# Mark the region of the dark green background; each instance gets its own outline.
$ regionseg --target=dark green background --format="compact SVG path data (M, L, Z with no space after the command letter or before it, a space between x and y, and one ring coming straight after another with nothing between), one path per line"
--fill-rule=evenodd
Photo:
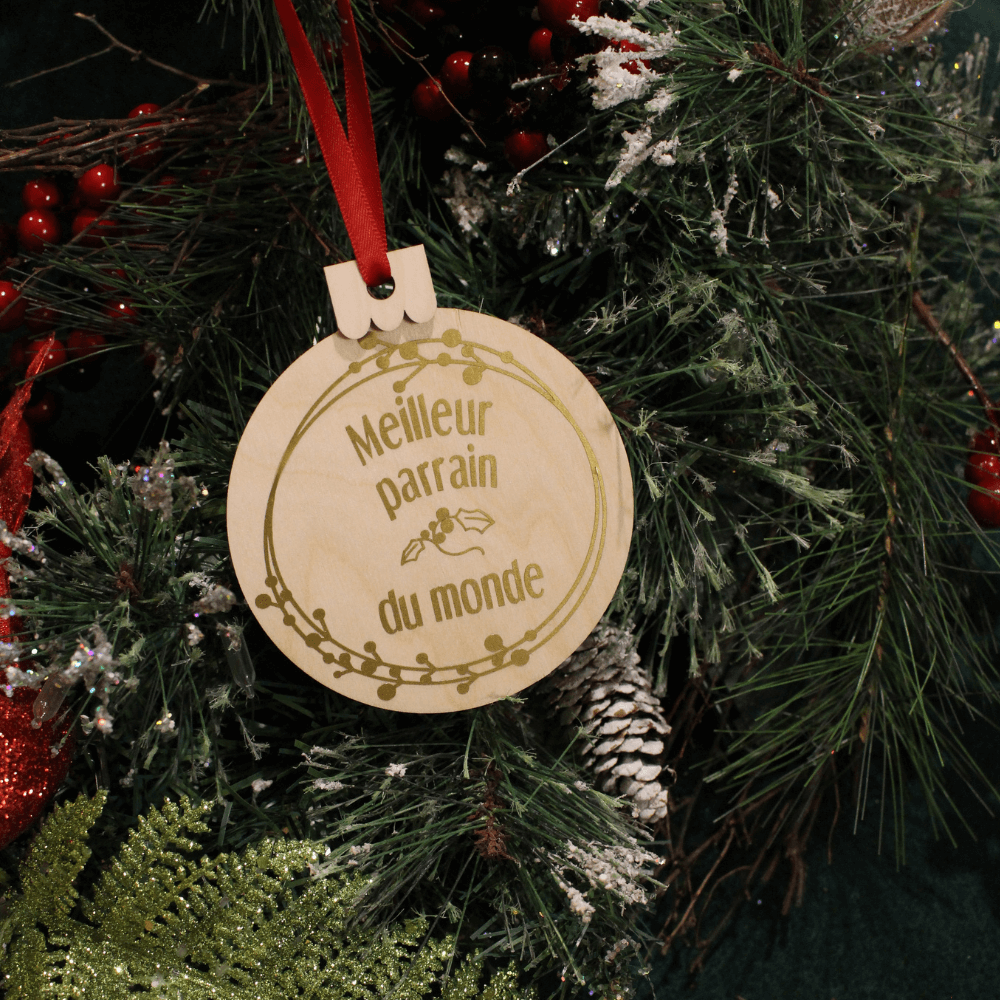
M917 785L912 786L907 816L907 864L897 871L889 812L881 856L877 852L880 793L874 787L867 816L853 835L854 809L845 803L833 842L833 865L826 865L826 839L833 811L825 805L813 832L804 905L785 918L779 914L789 871L781 865L768 888L742 909L698 979L690 984L685 969L691 955L681 950L656 964L645 994L659 998L688 997L692 1000L949 1000L1000 999L1000 820L990 815L964 787L955 782L949 790L974 831L975 840L952 817L957 845L935 837ZM0 88L0 127L18 127L51 119L120 116L142 101L167 102L185 89L179 79L117 52L12 88ZM107 361L99 381L81 393L60 388L65 410L42 443L71 470L106 450L116 460L130 457L141 436L155 439L158 419L150 401L151 381L132 356ZM220 20L198 24L201 0L132 0L128 3L92 0L84 7L122 40L180 68L220 77L240 72L234 24L223 46ZM38 4L0 0L0 83L22 77L102 48L103 40L89 24L72 17L81 0L47 0ZM942 44L949 55L970 45L976 31L1000 40L1000 0L980 0L954 15ZM1000 787L1000 739L985 724L963 722L966 739L992 781ZM25 177L0 177L0 219L17 220L19 188ZM726 807L722 798L706 803L703 824Z

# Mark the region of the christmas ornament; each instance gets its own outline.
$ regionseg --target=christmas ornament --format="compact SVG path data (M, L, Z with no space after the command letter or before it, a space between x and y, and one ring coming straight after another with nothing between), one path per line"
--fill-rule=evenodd
M27 303L17 288L10 281L0 280L0 332L6 332L14 329L20 325L24 317Z
M34 179L27 182L22 189L22 202L27 210L47 209L52 210L58 207L62 200L61 193L55 183L46 179Z
M630 801L633 816L647 823L657 822L668 813L668 790L662 783L663 736L671 732L658 699L652 694L649 674L641 668L632 635L609 625L602 625L546 680L551 715L564 727L580 727L592 739L582 754L594 773L597 787L606 794L622 796Z
M572 23L574 18L582 22L599 14L599 0L539 0L538 11L542 23L556 34L565 37L572 37L578 33L578 27Z
M516 131L507 137L504 144L504 153L505 157L514 169L519 171L528 167L550 151L545 134L538 132Z
M973 442L973 448L969 455L965 469L965 479L972 485L967 500L968 509L978 524L985 529L1000 528L1000 450L996 428L992 428L976 433Z
M246 426L231 472L227 508L230 549L239 581L265 631L285 654L322 683L362 702L416 713L476 707L522 689L550 672L588 635L614 595L630 547L633 487L627 457L611 415L592 386L572 363L541 339L499 318L437 307L424 250L418 245L386 254L378 170L360 55L347 0L337 0L344 24L345 77L352 132L349 144L290 0L276 0L314 122L331 123L317 134L358 260L325 269L340 333L321 341L286 370L268 391ZM368 293L391 277L395 290L382 300Z
M37 818L66 775L72 759L72 742L68 739L63 743L69 724L68 719L56 724L50 721L34 727L33 704L37 692L27 687L6 688L6 695L0 695L0 847L6 846L29 827ZM57 753L52 755L51 748L57 748Z
M26 253L41 253L48 245L58 242L62 233L56 214L48 209L36 209L24 213L19 219L17 230L19 243Z
M69 739L65 740L69 719L39 723L33 710L38 691L25 687L13 687L5 670L6 686L0 699L0 846L5 846L33 822L68 771L72 749ZM33 474L26 461L32 451L30 431L22 413L32 391L32 379L38 374L41 362L37 356L29 367L27 382L17 387L0 416L0 518L11 533L19 530L31 495ZM15 622L8 613L0 616L0 640L9 650ZM0 568L0 600L9 598L9 579L5 568ZM10 558L11 550L0 541L0 561Z
M419 82L412 93L412 103L415 111L419 116L432 121L442 121L452 114L453 108L446 98L440 81L436 78L428 78Z
M77 184L77 191L83 203L93 209L103 209L106 202L112 201L118 196L120 189L114 168L107 164L102 163L95 166L86 171L80 178Z

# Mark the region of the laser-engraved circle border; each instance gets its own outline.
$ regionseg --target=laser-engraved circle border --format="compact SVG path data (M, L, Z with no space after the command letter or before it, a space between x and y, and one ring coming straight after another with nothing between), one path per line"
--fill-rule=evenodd
M273 604L283 611L283 624L291 629L328 664L336 663L342 669L334 673L334 680L351 672L382 682L377 691L379 699L389 702L401 685L455 685L458 693L466 694L475 681L507 667L523 665L571 619L589 591L599 569L606 539L607 501L601 469L589 440L561 400L536 374L515 359L512 352L465 340L457 329L447 329L440 337L414 339L397 344L380 341L374 332L360 342L368 349L381 345L384 349L360 361L355 361L310 405L285 449L273 479L266 509L263 540L266 575L264 585L272 593L257 596L257 607L263 609ZM383 661L374 641L366 642L362 652L340 643L327 629L323 608L308 612L286 586L279 564L273 534L274 505L281 476L300 442L319 419L353 390L382 376L411 369L410 376L393 384L393 390L400 393L411 380L432 365L461 367L466 384L477 384L486 370L516 380L553 405L568 422L583 446L592 474L595 493L595 518L587 553L573 584L556 607L539 625L511 643L497 647L496 634L484 638L485 656L445 667L431 663L425 654L417 654L415 666ZM462 343L462 361L443 353L434 358L423 358L420 346L439 343L452 350ZM579 587L592 560L591 572L571 609L545 637L537 641L540 634L557 617ZM336 393L337 388L353 374L360 374L372 362L378 369ZM476 352L496 357L504 366L513 365L518 373L487 363ZM342 650L339 655L321 650L325 643ZM401 363L392 367L391 356L399 352ZM472 668L488 662L490 668L472 673ZM416 674L415 681L402 676L404 672ZM298 623L307 622L308 633Z

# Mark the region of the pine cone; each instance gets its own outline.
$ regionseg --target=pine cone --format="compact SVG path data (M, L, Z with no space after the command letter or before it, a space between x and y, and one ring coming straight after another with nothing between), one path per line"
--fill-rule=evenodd
M607 794L623 796L630 800L633 816L649 824L662 819L667 813L668 791L659 781L664 744L661 738L671 731L658 700L651 692L651 678L640 668L632 634L609 625L599 625L585 642L551 674L546 683L549 694L550 713L564 726L580 726L592 739L584 753L584 759L594 772L598 788Z

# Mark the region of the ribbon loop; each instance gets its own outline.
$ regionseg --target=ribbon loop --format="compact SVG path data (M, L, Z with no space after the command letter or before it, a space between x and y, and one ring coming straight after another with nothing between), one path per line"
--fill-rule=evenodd
M348 134L344 129L327 84L291 0L275 0L275 4L333 188L362 277L369 287L385 283L391 276L377 155L366 81L350 0L336 0L342 23L344 71Z

